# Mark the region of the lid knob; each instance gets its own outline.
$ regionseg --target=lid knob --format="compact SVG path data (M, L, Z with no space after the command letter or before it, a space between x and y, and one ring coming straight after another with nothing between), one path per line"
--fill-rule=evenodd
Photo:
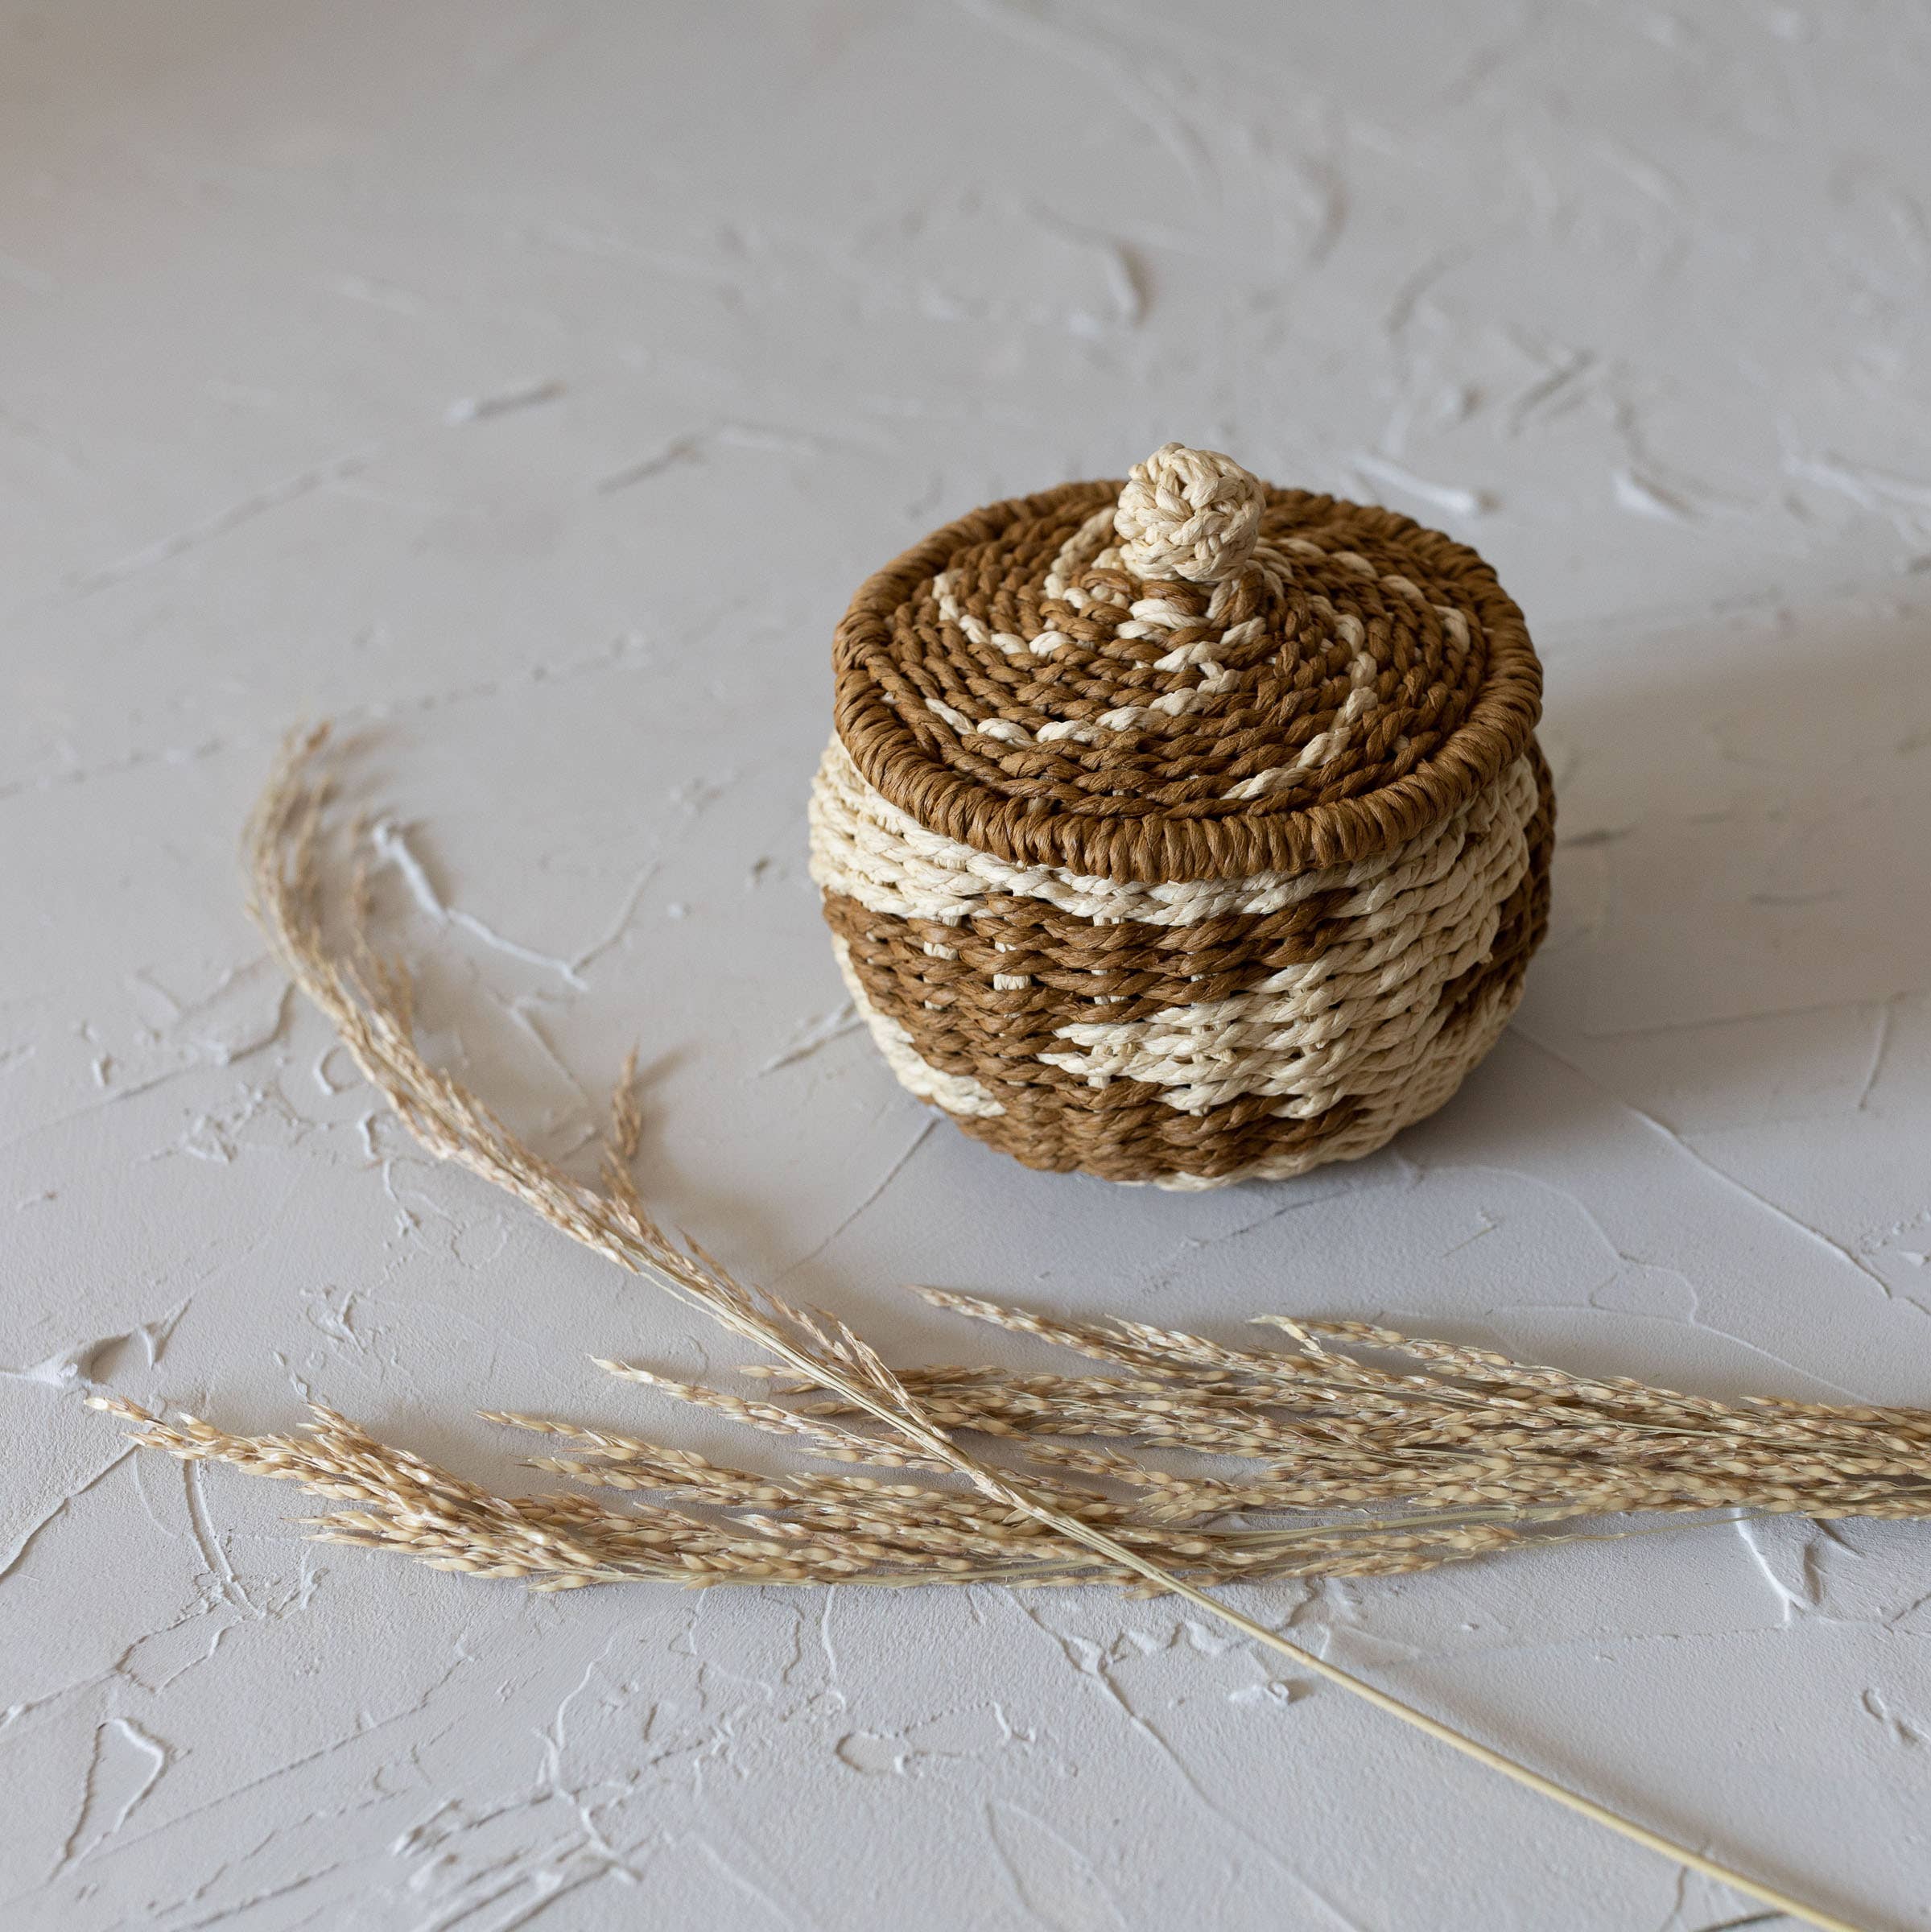
M1120 495L1114 522L1125 566L1142 580L1178 577L1197 583L1213 583L1238 571L1253 551L1266 498L1263 485L1233 459L1222 453L1170 442L1133 468Z

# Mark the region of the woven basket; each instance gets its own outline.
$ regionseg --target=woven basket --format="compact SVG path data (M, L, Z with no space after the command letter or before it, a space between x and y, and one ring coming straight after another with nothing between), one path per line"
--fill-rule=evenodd
M1553 814L1548 770L1535 741L1541 671L1519 610L1475 552L1392 511L1262 485L1226 456L1170 444L1120 482L1083 482L988 506L937 531L863 585L836 635L836 727L811 799L812 872L852 997L899 1080L977 1137L1032 1166L1182 1188L1285 1175L1368 1154L1444 1103L1502 1031L1545 927Z

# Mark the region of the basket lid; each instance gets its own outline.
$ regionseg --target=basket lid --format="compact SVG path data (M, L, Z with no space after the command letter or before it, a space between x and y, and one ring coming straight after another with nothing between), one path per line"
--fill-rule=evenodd
M1339 864L1388 849L1457 807L1525 750L1540 710L1541 671L1520 613L1476 552L1393 511L1261 484L1228 456L1169 443L1120 481L1081 482L986 506L935 532L864 584L838 629L834 650L837 733L868 782L923 827L1013 862L1132 881L1223 878Z

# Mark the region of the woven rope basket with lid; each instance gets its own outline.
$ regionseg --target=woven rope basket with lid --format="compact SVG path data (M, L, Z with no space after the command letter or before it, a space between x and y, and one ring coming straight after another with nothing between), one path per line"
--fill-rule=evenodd
M1083 482L987 506L932 534L860 589L835 640L836 727L811 799L811 868L850 994L899 1080L975 1135L1033 1166L1186 1188L1286 1175L1368 1153L1445 1102L1504 1029L1545 925L1553 813L1548 770L1534 740L1541 676L1520 613L1475 552L1391 511L1262 485L1226 456L1170 444L1120 481Z

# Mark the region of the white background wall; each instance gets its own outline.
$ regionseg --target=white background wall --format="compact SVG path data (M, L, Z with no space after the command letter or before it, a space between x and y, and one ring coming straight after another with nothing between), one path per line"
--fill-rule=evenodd
M1930 1393L1931 270L1931 23L1917 5L1089 5L126 4L0 5L0 1922L12 1929L742 1926L1692 1932L1748 1910L1174 1611L1104 1595L525 1595L302 1542L295 1492L130 1457L75 1397L89 1379L249 1427L291 1426L310 1390L423 1451L508 1482L518 1452L474 1407L543 1409L705 1447L731 1439L589 1368L590 1352L724 1370L732 1347L405 1142L279 980L239 910L233 836L284 727L324 712L372 729L358 782L395 811L456 923L386 902L427 974L430 1039L552 1152L579 1146L631 1041L650 1067L648 1190L749 1273L841 1309L908 1360L999 1352L905 1301L911 1279L1233 1331L1260 1308L1368 1315L1693 1388L1925 1402ZM1124 468L1168 436L1226 447L1270 477L1383 499L1476 543L1525 605L1545 656L1562 810L1557 925L1514 1030L1452 1108L1371 1162L1287 1186L1178 1198L1026 1174L925 1116L849 1028L803 866L802 799L828 718L827 636L857 579L932 524L992 496ZM1596 1795L1877 1926L1931 1926L1931 1543L1922 1529L1776 1522L1574 1547L1396 1583L1251 1592L1248 1608Z

